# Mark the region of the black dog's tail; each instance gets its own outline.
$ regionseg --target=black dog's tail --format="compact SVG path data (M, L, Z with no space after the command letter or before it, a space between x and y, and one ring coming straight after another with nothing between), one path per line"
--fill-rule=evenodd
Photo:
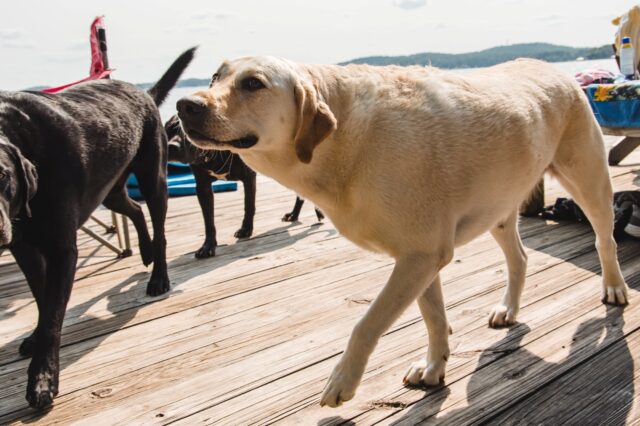
M168 94L178 81L183 72L194 58L197 47L189 49L180 55L172 64L169 68L162 76L153 87L150 88L147 92L154 100L157 106L160 106L166 98Z

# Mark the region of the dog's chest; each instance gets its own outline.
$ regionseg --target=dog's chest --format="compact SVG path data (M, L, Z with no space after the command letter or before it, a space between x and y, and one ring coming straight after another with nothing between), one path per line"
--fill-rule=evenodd
M219 173L216 172L212 170L209 170L208 172L209 176L213 177L217 179L226 180L228 175L229 175L229 172Z
M327 213L337 230L344 236L352 242L362 248L377 253L391 253L385 243L384 238L380 239L381 233L377 228L376 223L372 223L370 215L363 214L361 210L355 207L347 208L340 207L329 210L322 207L323 212Z
M234 156L229 153L215 152L213 158L207 158L206 164L206 168L208 173L210 177L223 180L227 180L230 176L232 169L234 165Z

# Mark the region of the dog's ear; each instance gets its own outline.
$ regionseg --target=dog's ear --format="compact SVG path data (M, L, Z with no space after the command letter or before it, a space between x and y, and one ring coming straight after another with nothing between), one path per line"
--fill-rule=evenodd
M327 104L319 99L316 91L312 86L299 83L297 83L294 89L295 102L298 109L297 130L294 138L296 154L302 163L310 163L312 158L313 152L316 146L330 135L337 127L337 122L335 117Z
M30 200L35 196L37 189L37 171L35 166L26 158L22 154L18 148L11 144L8 144L12 152L16 169L15 170L20 182L20 188L22 195L23 208L28 218L31 217L31 213L29 205Z
M617 17L612 20L612 24L616 26L619 26L620 22L621 22L622 16L619 16Z

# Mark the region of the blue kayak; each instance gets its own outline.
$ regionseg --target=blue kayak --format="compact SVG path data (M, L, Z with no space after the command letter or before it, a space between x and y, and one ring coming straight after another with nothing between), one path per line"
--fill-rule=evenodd
M196 187L195 178L191 172L189 166L179 163L169 163L168 170L168 192L170 197L192 195L196 195ZM237 190L237 183L223 180L217 180L211 184L213 192L220 192L233 191ZM137 180L132 173L128 179L127 184L129 196L134 199L142 199Z

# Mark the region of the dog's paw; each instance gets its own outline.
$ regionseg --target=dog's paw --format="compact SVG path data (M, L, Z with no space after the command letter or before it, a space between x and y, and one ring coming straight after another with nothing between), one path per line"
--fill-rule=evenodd
M33 375L30 374L29 377L26 394L26 398L30 406L37 409L45 408L53 404L53 400L58 394L58 376L53 372L43 371Z
M297 222L298 220L298 215L297 215L293 213L287 213L282 217L282 221L285 222Z
M510 326L516 324L516 319L517 313L514 309L503 304L497 304L492 310L489 316L488 323L491 328L497 328Z
M433 362L428 362L425 357L419 361L413 363L407 371L403 379L403 384L410 386L436 386L442 384L444 380L446 364L445 360L439 363Z
M159 276L157 277L152 275L151 279L148 283L146 291L147 295L154 297L161 295L169 291L171 287L169 278L166 276Z
M243 227L238 230L234 233L234 237L240 239L245 238L249 238L252 234L254 229L250 228L245 228Z
M360 381L361 375L356 372L348 371L348 369L342 367L342 362L340 362L334 369L324 389L320 402L320 406L338 407L343 403L353 398Z
M216 244L212 244L205 242L200 249L198 249L195 253L195 257L199 259L210 258L208 257L213 257L215 256L216 248Z
M604 287L602 295L602 303L617 306L625 306L629 303L628 288L625 282L621 285L617 286L608 286Z
M24 339L21 344L19 348L19 352L21 356L26 357L30 357L33 355L35 344L35 337L33 333L32 334Z

